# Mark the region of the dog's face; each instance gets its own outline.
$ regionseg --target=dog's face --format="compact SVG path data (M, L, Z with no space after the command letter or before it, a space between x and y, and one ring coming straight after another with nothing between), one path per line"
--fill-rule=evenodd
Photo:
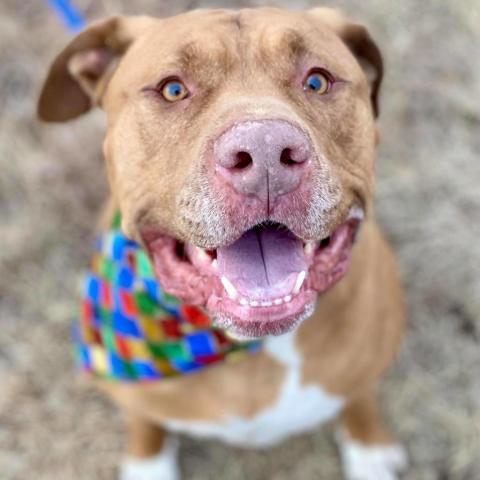
M143 17L117 18L96 25L79 35L58 57L51 70L40 99L39 112L43 119L58 121L73 118L97 103L107 112L108 126L104 147L111 189L122 214L124 231L149 251L162 288L187 302L205 306L216 323L239 337L255 337L286 332L312 313L316 299L346 273L354 237L363 216L370 211L376 138L376 99L382 74L381 56L364 28L350 23L331 10L319 9L308 12L290 12L274 8L239 11L200 11L160 20Z

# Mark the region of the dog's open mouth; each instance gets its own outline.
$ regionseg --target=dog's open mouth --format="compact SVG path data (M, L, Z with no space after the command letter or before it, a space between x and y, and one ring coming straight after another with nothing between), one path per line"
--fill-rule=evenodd
M318 293L324 292L343 276L348 268L351 248L360 222L358 217L351 217L333 231L331 235L318 242L304 242L283 225L270 222L260 224L245 232L234 243L211 250L205 250L163 235L152 236L147 244L154 261L155 270L162 287L168 292L187 302L206 307L215 323L234 336L249 338L281 334L292 329L301 321L312 314Z

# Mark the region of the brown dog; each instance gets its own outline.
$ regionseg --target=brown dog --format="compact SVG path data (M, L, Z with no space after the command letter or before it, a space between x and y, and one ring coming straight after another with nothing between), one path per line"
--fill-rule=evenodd
M379 91L383 71L381 55L365 28L326 8L300 12L264 8L238 11L197 11L162 20L143 17L113 18L89 27L72 41L53 63L39 102L39 116L46 121L67 121L99 104L109 119L104 149L112 195L107 217L119 208L124 233L147 250L163 289L185 301L205 308L218 327L237 339L264 337L263 350L236 363L224 363L191 375L147 384L101 382L101 387L124 409L129 419L129 451L122 470L122 479L178 479L174 445L164 431L177 431L220 438L237 445L266 446L341 414L338 438L346 479L394 479L406 463L405 455L384 427L378 411L374 387L395 356L403 333L404 313L394 258L375 221L372 203Z

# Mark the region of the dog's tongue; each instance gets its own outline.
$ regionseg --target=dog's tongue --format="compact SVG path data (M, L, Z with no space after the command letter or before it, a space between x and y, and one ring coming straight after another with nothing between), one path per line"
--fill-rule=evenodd
M244 233L240 239L228 246L217 249L217 261L220 275L227 278L241 296L248 299L265 300L278 298L288 295L292 292L299 273L308 269L302 243L290 232L273 228L256 228Z

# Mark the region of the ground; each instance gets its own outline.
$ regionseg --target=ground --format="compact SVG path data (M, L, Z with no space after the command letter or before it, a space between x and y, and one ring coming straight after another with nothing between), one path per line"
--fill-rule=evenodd
M409 329L401 354L380 388L388 422L408 447L413 462L407 480L472 480L480 478L480 135L480 64L478 52L480 33L480 5L478 0L439 1L331 0L324 3L336 6L368 24L385 54L387 76L382 93L381 134L377 204L380 221L396 249L406 290L409 314ZM118 414L102 397L75 380L70 348L70 320L75 314L80 271L88 261L95 215L105 194L100 147L104 122L100 111L65 126L40 125L34 117L35 99L50 60L69 37L43 1L2 0L0 7L0 217L2 236L0 255L0 477L5 480L55 480L112 479L122 446L122 425ZM241 451L215 443L183 439L182 468L189 480L292 479L301 480L341 478L331 434L331 426L264 452ZM91 20L117 11L165 15L200 6L219 5L219 2L140 0L76 0ZM302 8L319 4L312 1L269 2ZM262 4L252 1L222 2L229 6Z

